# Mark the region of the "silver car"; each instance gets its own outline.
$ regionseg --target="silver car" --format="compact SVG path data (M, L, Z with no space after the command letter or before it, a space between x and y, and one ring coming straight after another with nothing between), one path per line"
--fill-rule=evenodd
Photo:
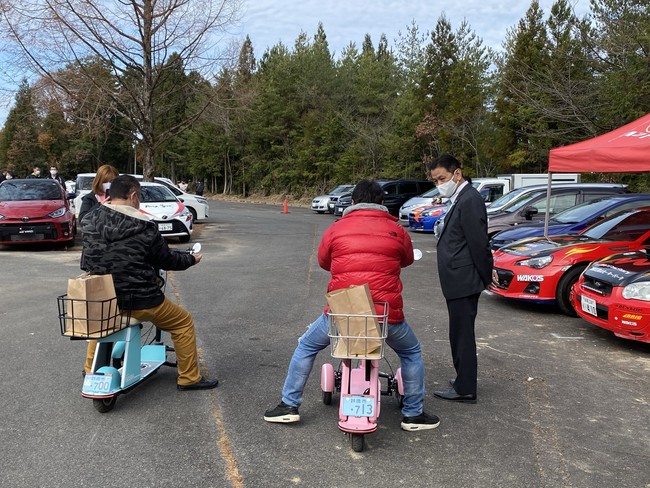
M435 203L434 201L442 201L437 188L435 187L416 197L411 198L403 205L399 208L399 221L404 225L408 225L409 221L409 213L420 207L429 206Z
M334 209L334 204L342 194L350 193L353 189L355 185L339 185L327 194L318 196L313 199L311 205L311 209L317 213L322 214L326 212L333 213Z

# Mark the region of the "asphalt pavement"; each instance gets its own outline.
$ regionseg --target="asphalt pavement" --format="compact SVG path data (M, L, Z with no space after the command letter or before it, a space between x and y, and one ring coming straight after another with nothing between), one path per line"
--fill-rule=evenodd
M478 404L454 404L433 398L433 390L445 388L453 373L447 336L447 311L438 283L434 240L431 235L412 234L413 242L425 256L403 272L406 317L422 343L426 372L425 410L442 418L438 429L411 433L400 431L400 414L396 398L383 397L378 432L366 436L366 449L360 453L352 451L348 437L337 429L337 395L331 406L322 404L319 380L321 363L333 360L326 349L319 356L306 389L300 424L267 424L262 418L264 410L277 404L289 360L299 335L322 310L329 274L318 267L315 253L322 233L335 219L303 208L260 205L210 201L210 220L196 225L193 240L203 243L203 262L187 271L170 273L167 293L194 314L204 372L221 380L217 390L177 392L174 369L164 369L130 393L118 398L115 410L101 415L80 392L85 343L60 336L55 296L65 293L67 279L79 275L80 244L70 249L0 247L0 327L1 423L0 486L12 487L136 486L141 487L517 487L650 487L650 345L620 339L579 319L563 316L553 308L510 302L486 293L481 297L477 322L479 383ZM393 352L389 352L381 370L399 367Z

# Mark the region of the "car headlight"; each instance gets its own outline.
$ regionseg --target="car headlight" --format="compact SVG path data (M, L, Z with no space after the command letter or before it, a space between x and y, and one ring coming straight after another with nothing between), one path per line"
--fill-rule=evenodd
M199 203L206 205L208 204L207 199L201 198L196 198L196 201Z
M547 256L530 258L525 260L519 261L516 263L517 265L526 266L536 269L540 269L546 267L551 263L553 259L552 254Z
M431 210L426 210L422 212L421 212L420 216L426 217L430 217L439 216L444 212L444 209L429 209Z
M66 207L62 207L47 215L51 218L56 218L60 217L64 215L66 211Z
M650 301L650 282L641 282L637 283L633 283L624 287L622 294L623 298L628 299L634 299L646 301Z
M0 214L0 220L3 220L7 218L5 216Z

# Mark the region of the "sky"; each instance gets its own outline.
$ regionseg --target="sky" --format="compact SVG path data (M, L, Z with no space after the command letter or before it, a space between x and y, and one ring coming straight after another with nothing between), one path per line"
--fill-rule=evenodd
M317 29L318 23L322 22L331 52L337 58L349 43L353 42L360 48L366 34L370 34L374 46L377 46L382 33L386 35L389 46L393 46L400 32L405 33L413 21L419 28L420 35L433 30L440 16L444 14L451 24L453 30L457 30L464 18L486 46L499 50L509 30L515 28L530 6L530 0L372 0L243 0L240 21L228 30L234 41L243 41L248 34L251 39L256 59L260 58L266 49L280 42L292 49L297 37L304 31L311 40ZM13 102L14 94L0 96L0 125L4 124L9 109ZM589 0L570 0L577 14L584 15L589 10ZM553 0L538 0L547 17Z
M243 39L247 33L252 40L256 59L268 48L280 42L291 48L302 30L312 39L321 21L331 50L337 57L352 40L360 48L366 33L370 35L376 47L381 34L385 34L390 45L415 21L421 34L433 30L440 16L444 14L451 24L453 30L457 29L465 18L478 37L483 39L485 45L499 50L509 28L515 28L530 6L530 0L401 0L397 1L379 0L283 0L250 0L243 4L242 18L239 27L239 34ZM589 0L569 0L578 15L588 12ZM539 0L539 4L548 17L553 0Z

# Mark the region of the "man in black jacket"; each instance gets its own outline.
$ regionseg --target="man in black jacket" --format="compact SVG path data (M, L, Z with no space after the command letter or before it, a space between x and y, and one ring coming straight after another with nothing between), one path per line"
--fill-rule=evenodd
M159 328L170 333L175 349L178 367L177 389L182 390L210 389L217 386L218 381L202 377L199 370L194 323L191 314L167 298L159 287L157 270L184 270L200 262L202 254L173 253L159 232L155 223L138 210L140 203L140 185L135 177L123 174L111 182L111 202L100 206L82 220L83 242L83 257L82 268L92 274L112 274L120 308L131 310L131 316L140 321L150 321ZM85 371L90 371L94 352L93 340L88 347Z
M450 389L434 392L434 396L445 400L472 403L476 403L477 393L477 364L475 334L475 322L480 294L491 282L493 262L487 232L487 214L484 201L476 189L463 177L461 164L452 156L444 153L428 165L431 177L439 190L440 196L449 199L449 208L438 230L437 258L440 283L447 305L449 317L449 337L456 378L450 380Z

